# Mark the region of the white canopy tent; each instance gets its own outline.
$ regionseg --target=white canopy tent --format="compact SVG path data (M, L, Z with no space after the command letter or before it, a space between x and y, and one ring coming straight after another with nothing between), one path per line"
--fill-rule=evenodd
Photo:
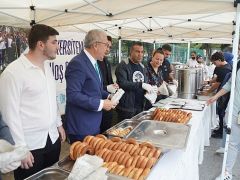
M108 31L108 33L114 37L131 40L140 40L148 42L175 43L181 42L218 43L232 44L232 36L234 29L236 10L234 6L233 0L204 0L200 1L192 0L116 0L63 0L53 1L43 0L39 1L35 0L0 0L0 24L23 27L30 27L30 23L41 23L51 25L63 31L87 31L94 28L100 28Z

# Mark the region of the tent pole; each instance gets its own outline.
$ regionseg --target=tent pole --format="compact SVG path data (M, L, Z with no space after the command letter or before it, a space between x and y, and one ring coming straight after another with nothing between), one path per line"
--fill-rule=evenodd
M232 52L234 56L233 61L232 77L231 90L230 98L229 103L228 120L227 126L228 130L230 128L231 130L232 120L233 108L233 104L235 92L236 71L237 69L238 51L239 37L239 33L240 21L239 23L240 17L240 9L239 2L237 5L236 20L235 32L233 42L233 50ZM225 150L223 162L221 175L221 179L223 179L226 166L227 157L228 153L228 149L230 134L227 134L226 139L225 146Z
M118 50L119 56L118 54L119 58L119 64L121 61L121 47L122 43L121 45L121 39L119 39L119 52Z
M188 41L188 47L187 54L187 58L186 63L190 58L190 49L191 43L192 42Z

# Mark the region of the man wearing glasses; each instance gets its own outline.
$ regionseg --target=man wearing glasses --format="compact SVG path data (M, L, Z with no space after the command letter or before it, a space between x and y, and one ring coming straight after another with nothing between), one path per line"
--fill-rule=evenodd
M92 30L87 33L84 42L84 50L78 55L73 58L69 63L67 67L65 75L66 77L66 92L67 98L66 105L67 133L71 144L72 143L79 140L83 140L85 136L90 135L97 135L100 131L100 126L102 118L102 110L106 110L109 111L117 105L113 103L108 99L108 94L103 88L103 80L97 61L98 60L102 61L105 55L106 50L109 46L106 33L102 31L98 30Z

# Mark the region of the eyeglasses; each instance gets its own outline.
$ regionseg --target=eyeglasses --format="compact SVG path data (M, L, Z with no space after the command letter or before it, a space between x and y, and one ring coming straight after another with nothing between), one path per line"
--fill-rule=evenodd
M111 48L108 43L102 42L97 41L96 43L104 44L107 48Z

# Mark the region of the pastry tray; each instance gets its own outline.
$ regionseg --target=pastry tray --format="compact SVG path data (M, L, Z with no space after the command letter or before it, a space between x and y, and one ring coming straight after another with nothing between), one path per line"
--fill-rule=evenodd
M52 167L44 169L33 175L27 178L26 180L64 180L68 177L69 173L69 172L66 171L58 168L56 167Z
M153 144L157 147L164 149L182 149L186 148L191 127L192 126L179 123L166 122L150 120L144 120L127 135L126 138L134 138L139 142L149 142Z
M138 121L134 121L131 119L126 119L124 120L110 128L103 133L104 134L108 136L109 137L122 137L124 136L120 136L114 135L110 133L111 131L119 128L123 128L123 129L128 127L132 127L132 129L136 127L139 123Z
M195 104L186 104L183 106L182 107L183 110L200 111L203 111L205 106L205 104L202 104L199 103Z
M131 118L131 120L135 121L139 121L151 118L153 111L144 111L140 113Z

